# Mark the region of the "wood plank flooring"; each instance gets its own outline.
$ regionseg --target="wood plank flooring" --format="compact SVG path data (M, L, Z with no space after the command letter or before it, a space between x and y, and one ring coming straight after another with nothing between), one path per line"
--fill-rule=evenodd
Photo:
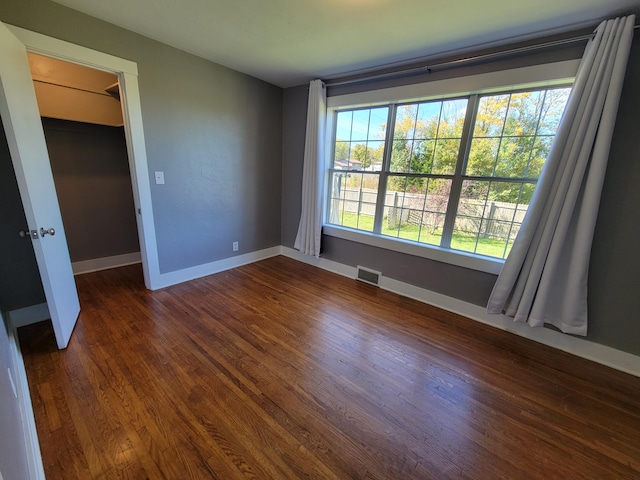
M57 351L51 328L45 323L21 328L19 334L30 386L47 479L412 479L625 479L640 478L640 378L627 375L426 305L281 257L277 257L155 292L145 291L139 265L77 276L82 312L68 349Z

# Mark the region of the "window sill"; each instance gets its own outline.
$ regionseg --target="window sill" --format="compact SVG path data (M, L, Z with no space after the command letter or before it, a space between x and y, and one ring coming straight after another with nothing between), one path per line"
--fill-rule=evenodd
M368 233L334 225L323 225L323 233L330 236L402 253L425 258L466 268L493 274L499 274L504 263L502 259L496 259L455 250L450 250L400 239Z

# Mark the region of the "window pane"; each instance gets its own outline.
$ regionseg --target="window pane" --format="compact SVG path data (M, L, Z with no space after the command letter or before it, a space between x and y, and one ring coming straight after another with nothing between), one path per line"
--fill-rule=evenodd
M433 163L433 159L435 142L434 140L414 140L412 143L411 161L409 165L409 173L431 173Z
M389 176L385 198L384 215L381 233L385 235L435 245L440 245L445 216L447 208L451 186L451 179L432 179L423 177Z
M335 147L334 158L334 165L337 165L337 162L340 162L340 165L347 163L349 156L350 142L346 141L336 141Z
M460 138L455 139L438 139L436 143L436 149L433 164L433 169L424 173L432 173L437 174L450 175L454 173L458 158L460 143Z
M406 105L398 106L396 113L396 118L394 132L394 139L404 140L402 139L424 138L419 132L417 135L415 130L417 118L416 117L418 110L418 104L413 104L411 105Z
M442 114L438 130L438 138L461 138L468 101L467 99L458 99L443 102L442 107Z
M458 206L458 214L456 218L451 247L460 250L501 258L506 258L522 222L534 189L534 185L520 182L504 182L474 181L468 180L463 183L463 190Z
M384 144L388 107L379 107L377 108L338 112L336 119L336 125L333 168L337 170L354 170L381 171L383 162Z
M351 141L351 128L353 115L353 111L345 111L343 112L338 112L337 116L336 125L336 140Z
M367 144L367 150L365 162L363 166L364 170L373 171L381 171L382 169L384 150L385 141L369 141Z
M551 147L570 90L569 88L546 90L484 96L480 100L465 175L476 176L515 178L538 178Z
M442 103L440 102L428 102L428 103L417 104L418 112L418 116L417 120L418 130L416 137L419 138L426 138L435 139L437 134L437 127L441 113Z
M365 158L367 149L366 147L366 143L356 142L349 142L349 147L348 156L345 160L341 161L336 161L334 165L335 169L352 170L361 170L363 165L364 158Z
M371 170L372 163L378 162L377 161L380 156L379 166L382 162L382 154L378 154L377 150L380 148L379 142L365 142L352 143L349 154L349 158L344 167L340 164L336 162L334 166L337 168L356 170Z
M351 141L366 141L368 138L368 134L370 119L370 112L369 108L364 110L357 110L353 112L353 119L351 129Z
M332 177L329 219L329 223L361 230L372 231L374 222L379 176L375 174L369 174L354 172L333 172Z
M548 136L544 137L537 137L534 143L531 155L525 176L531 178L538 178L552 146L554 138L553 136Z
M407 173L409 170L409 161L412 149L412 142L403 139L403 140L393 140L390 164L390 169L392 172Z
M525 176L535 140L535 136L524 136L522 137L504 137L501 142L495 169L494 176L501 177L516 177L521 178Z
M388 107L383 108L379 108L371 109L370 113L368 135L368 141L381 140L385 140L385 135L388 112Z
M464 99L430 102L398 106L394 134L394 140L391 158L391 171L399 173L426 173L453 174L458 157L461 136L468 100Z
M494 137L502 135L510 95L504 95L486 96L480 99L473 135L475 137Z
M504 136L514 136L535 135L537 128L545 92L536 91L532 92L524 92L512 94L510 100L503 133ZM484 97L489 101L490 97Z
M542 109L540 123L538 131L538 135L555 135L567 102L571 89L572 88L562 88L560 89L552 89L547 91Z
M492 176L493 174L500 144L500 138L473 138L472 140L466 172L467 175L480 176Z

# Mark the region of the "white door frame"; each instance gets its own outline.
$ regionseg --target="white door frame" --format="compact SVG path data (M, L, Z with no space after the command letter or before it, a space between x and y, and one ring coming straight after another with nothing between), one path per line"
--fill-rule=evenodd
M25 46L27 51L81 65L115 74L119 79L125 132L135 207L145 285L149 289L153 290L160 287L160 273L150 187L150 181L144 136L138 81L137 64L133 62L18 27L10 25L6 25L10 30Z

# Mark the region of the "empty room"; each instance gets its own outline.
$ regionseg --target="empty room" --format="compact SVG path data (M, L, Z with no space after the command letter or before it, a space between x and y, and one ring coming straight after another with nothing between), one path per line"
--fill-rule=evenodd
M640 0L449 1L151 0L0 0L0 243L0 480L51 479L640 479L640 222L640 90Z

